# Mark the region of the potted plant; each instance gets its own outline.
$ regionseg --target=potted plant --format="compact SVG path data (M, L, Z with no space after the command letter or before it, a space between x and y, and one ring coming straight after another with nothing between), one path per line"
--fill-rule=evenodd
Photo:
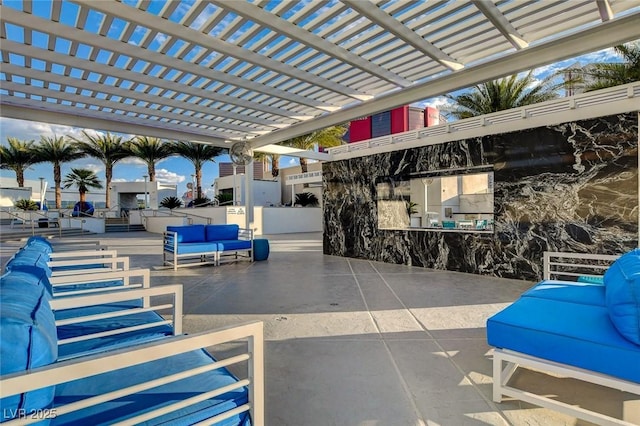
M179 198L174 196L169 196L171 197L165 197L160 203L160 207L168 208L168 209L172 210L176 208L182 207L183 203Z
M419 216L415 217L411 215L417 214L419 213L418 208L417 210L418 205L417 203L410 201L406 201L406 205L407 213L409 217L410 221L410 227L421 227L421 219Z
M316 195L310 192L305 192L303 193L296 194L295 200L295 204L303 207L311 206L309 207L316 207L319 205L319 201Z

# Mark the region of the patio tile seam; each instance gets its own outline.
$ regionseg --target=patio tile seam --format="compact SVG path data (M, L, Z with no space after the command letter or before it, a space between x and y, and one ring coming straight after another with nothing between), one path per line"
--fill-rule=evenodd
M449 361L460 374L466 379L467 379L475 391L486 404L500 416L507 425L513 424L508 419L504 412L498 407L498 405L484 395L478 387L474 380L462 369L440 342L440 340L456 340L454 339L439 339L432 335L424 325L420 322L411 309L408 308L389 284L382 274L378 270L372 262L369 262L371 267L377 272L381 280L401 305L409 314L431 338L433 342L441 353L444 354Z
M422 426L426 426L427 424L423 415L419 408L412 392L406 380L402 374L398 365L388 344L381 331L377 321L371 311L367 302L356 273L353 269L350 261L346 260L352 272L353 278L355 282L369 316L375 327L385 350L401 385L416 417L417 423Z

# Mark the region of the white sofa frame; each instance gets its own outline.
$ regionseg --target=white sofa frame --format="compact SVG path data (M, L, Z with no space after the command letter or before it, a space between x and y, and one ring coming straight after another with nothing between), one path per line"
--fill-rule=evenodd
M572 405L554 399L550 397L536 394L510 386L508 382L517 369L521 367L533 369L547 373L552 373L627 392L640 396L640 384L568 365L546 360L510 350L493 348L493 402L501 403L503 396L507 396L539 406L547 408L581 419L601 425L616 425L633 426L633 423L590 410L586 408ZM553 394L552 389L548 393Z
M104 394L91 396L85 399L50 410L52 416L58 416L159 386L204 372L221 368L247 361L247 378L230 385L180 401L174 404L126 420L122 424L136 424L182 408L201 400L245 386L249 387L249 402L205 421L210 424L249 410L254 426L264 426L264 343L262 322L254 322L241 325L217 329L196 334L171 337L144 344L90 356L63 361L26 371L9 374L0 378L0 398L27 392L79 379L83 379L191 351L238 341L248 341L248 350L241 354L214 362L210 365L163 377L144 383ZM25 424L43 420L19 418L6 423L6 425Z
M181 267L210 264L217 265L218 263L217 257L218 253L217 250L211 251L193 253L179 254L177 253L178 249L178 232L166 231L163 234L163 266L173 266L174 271ZM199 258L198 262L179 263L179 259L185 259L187 258ZM169 244L170 240L173 248L173 252L169 252L164 248ZM208 256L212 256L212 260L207 260Z
M632 423L584 408L568 404L550 397L536 394L510 386L508 382L515 372L520 367L538 370L547 373L552 373L627 392L640 396L640 384L572 366L543 359L526 354L506 349L493 348L493 401L499 403L504 395L539 406L544 407L588 421L601 425L619 425L632 426ZM544 270L543 279L548 280L563 277L577 277L582 276L601 277L607 269L621 255L609 255L555 252L544 252L543 264ZM576 272L576 268L580 270L591 271L591 273Z
M616 260L621 256L619 255L608 255L580 253L552 252L543 252L543 280L557 279L564 277L571 277L576 278L582 276L594 278L603 276L607 268ZM587 272L576 272L576 270L589 271ZM587 262L592 261L592 263Z
M86 334L58 341L58 346L66 344L109 336L114 336L129 332L151 328L162 325L172 324L174 335L182 334L183 302L183 285L174 284L148 288L113 291L106 293L94 294L72 297L63 297L50 300L51 310L56 311L120 302L139 298L144 300L143 306L138 308L123 308L116 311L57 320L55 321L56 327L65 325L76 324L101 319L114 318L146 312L154 311L162 316L156 321L134 326L115 328L104 332ZM170 296L172 300L168 303L153 303L151 298L156 296ZM171 320L164 319L159 311L171 308Z

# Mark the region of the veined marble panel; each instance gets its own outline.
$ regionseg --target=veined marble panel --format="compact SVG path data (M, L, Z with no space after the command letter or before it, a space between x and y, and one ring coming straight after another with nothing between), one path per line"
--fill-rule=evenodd
M324 163L324 251L328 254L515 278L536 280L541 277L542 252L546 250L603 253L621 253L638 245L638 113L624 114L466 140L328 163ZM382 180L421 172L478 166L494 166L494 234L487 234L379 229L376 183Z

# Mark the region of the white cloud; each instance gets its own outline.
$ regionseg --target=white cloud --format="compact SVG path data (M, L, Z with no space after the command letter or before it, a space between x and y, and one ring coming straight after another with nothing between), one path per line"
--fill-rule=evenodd
M128 182L128 180L124 178L113 178L112 181L112 183L127 182Z
M127 158L120 160L117 164L133 165L137 165L146 166L146 164L142 159L135 157L127 157Z
M292 166L298 164L298 160L295 158L291 158L290 160L289 158L288 165Z
M8 118L4 117L0 117L0 132L2 136L2 141L5 142L7 137L14 137L23 140L32 140L39 141L41 136L66 136L81 137L81 129L69 126L30 121Z
M180 175L174 172L169 171L166 169L156 169L156 180L161 183L171 184L175 184L180 183L185 181L186 179L184 175Z
M97 174L104 171L104 165L101 163L86 163L82 165L82 168L90 170Z

